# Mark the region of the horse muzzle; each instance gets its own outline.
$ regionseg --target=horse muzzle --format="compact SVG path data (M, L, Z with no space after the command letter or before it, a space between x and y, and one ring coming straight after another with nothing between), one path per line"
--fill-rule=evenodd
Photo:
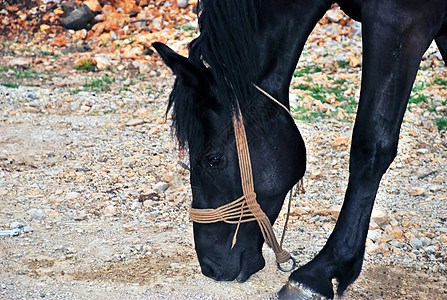
M263 268L265 265L265 261L261 253L253 253L251 250L249 255L233 253L235 254L228 256L227 255L225 260L211 258L210 256L199 257L200 267L201 265L202 274L217 281L231 281L235 280L239 282L245 282L252 275Z

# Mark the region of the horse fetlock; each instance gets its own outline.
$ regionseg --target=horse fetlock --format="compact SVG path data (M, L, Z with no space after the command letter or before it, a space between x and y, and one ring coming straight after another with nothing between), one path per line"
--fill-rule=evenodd
M359 275L361 271L363 260L363 255L360 254L353 256L348 257L350 258L337 256L334 251L330 251L326 248L311 261L297 270L293 272L289 278L289 282L295 282L300 285L304 286L318 294L327 298L332 299L336 292L338 295L342 295L349 285L355 281ZM284 287L283 289L288 291L289 287Z
M349 285L353 283L358 277L361 271L362 266L363 262L363 256L360 256L356 258L351 260L347 263L345 263L343 267L339 269L339 272L337 276L334 277L337 279L337 286L336 290L338 295L342 295Z
M291 293L300 293L306 295L310 291L312 291L312 297L302 298L305 299L319 299L321 298L311 298L316 296L325 297L321 299L332 299L334 296L334 287L332 281L333 276L326 272L322 269L314 269L310 268L309 264L292 273L290 277L287 285L283 287L284 291L283 292L287 291Z

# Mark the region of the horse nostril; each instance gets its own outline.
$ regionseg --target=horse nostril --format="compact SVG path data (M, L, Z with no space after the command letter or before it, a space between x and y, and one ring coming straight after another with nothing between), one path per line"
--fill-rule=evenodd
M217 276L216 275L216 274L213 269L210 269L208 276L209 277L215 280L218 280Z
M213 267L212 266L212 262L211 262L207 259L201 264L202 274L205 276L215 280L220 280L216 277L218 277Z
M210 267L206 267L206 272L203 267L202 269L202 273L206 276L213 279L217 280L216 275L216 274L212 268Z

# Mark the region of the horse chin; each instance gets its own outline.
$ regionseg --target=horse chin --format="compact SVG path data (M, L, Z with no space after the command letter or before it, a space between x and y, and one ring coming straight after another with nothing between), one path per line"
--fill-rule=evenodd
M265 266L265 261L261 254L259 254L259 258L255 261L250 261L249 265L244 263L245 262L247 261L248 257L244 258L246 259L242 261L242 267L240 272L236 279L238 282L242 283L246 281L250 278L250 276L254 274L260 270Z
M202 259L199 259L201 267L202 274L208 277L217 281L231 281L235 280L242 283L248 280L250 276L254 274L260 270L265 266L265 261L260 252L255 254L251 253L250 255L246 255L242 254L239 258L233 260L229 259L224 262L220 261L218 262L208 257L202 257Z
M247 274L247 273L243 271L237 276L236 281L240 283L243 283L248 280L248 278L253 274Z
M246 282L251 276L260 270L264 267L265 263L264 263L258 267L258 268L250 270L242 270L239 274L236 279L237 282L242 283Z

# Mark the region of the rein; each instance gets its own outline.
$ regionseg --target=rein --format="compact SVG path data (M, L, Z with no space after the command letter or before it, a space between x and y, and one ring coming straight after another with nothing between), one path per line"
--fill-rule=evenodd
M254 187L251 162L245 128L240 108L239 108L238 113L233 115L233 123L241 177L243 196L227 204L221 206L215 209L200 209L190 208L190 219L195 222L200 223L212 223L222 221L229 224L238 224L233 237L231 249L236 244L238 231L241 223L257 221L266 244L274 251L278 268L282 271L290 271L294 269L296 265L296 261L282 246L290 212L291 201L293 188L290 192L287 214L280 243L278 243L269 219L262 210L256 199L256 195ZM253 85L269 98L286 110L290 114L286 107L259 87L253 84ZM285 270L279 265L289 260L292 260L292 268ZM298 185L299 192L303 192L303 184L301 179Z

